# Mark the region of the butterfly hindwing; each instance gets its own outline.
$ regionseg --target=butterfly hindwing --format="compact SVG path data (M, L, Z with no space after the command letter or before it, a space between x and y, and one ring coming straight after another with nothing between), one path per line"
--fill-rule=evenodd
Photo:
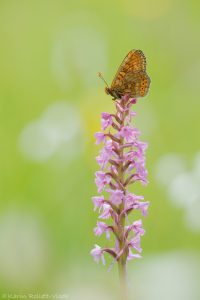
M129 72L125 75L124 80L123 86L125 87L124 92L125 93L130 94L131 97L142 97L146 95L148 91L150 83L150 79L148 75L147 75L145 71L138 71L134 72Z
M140 84L140 96L143 97L148 93L149 88L151 81L149 76L145 73L144 73L141 79Z

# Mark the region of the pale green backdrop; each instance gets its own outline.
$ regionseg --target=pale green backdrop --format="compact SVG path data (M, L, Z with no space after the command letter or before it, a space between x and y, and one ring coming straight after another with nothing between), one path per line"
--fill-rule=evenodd
M100 129L100 112L113 111L114 107L110 97L104 93L104 84L96 75L99 70L110 83L122 59L133 48L143 50L147 58L147 70L152 82L149 95L138 101L136 124L142 131L142 140L148 141L147 163L150 185L137 188L137 193L145 195L145 199L151 202L149 215L144 222L146 233L142 240L143 259L129 264L129 283L132 300L200 300L199 282L200 274L200 119L200 38L200 1L162 0L61 1L33 0L0 0L0 7L0 171L1 180L0 227L0 293L8 298L9 293L13 295L43 294L70 299L118 299L118 279L116 266L108 273L108 266L96 265L89 254L94 244L104 245L105 239L92 236L97 217L93 210L91 196L95 195L94 172L99 168L95 161L99 147L94 145L94 133Z

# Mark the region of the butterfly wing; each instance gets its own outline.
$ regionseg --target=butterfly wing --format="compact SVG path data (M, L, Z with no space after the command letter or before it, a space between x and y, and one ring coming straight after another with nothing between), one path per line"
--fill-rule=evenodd
M146 69L146 59L142 51L140 50L134 50L134 49L130 51L124 59L119 68L115 76L111 85L111 89L113 90L117 89L123 89L123 85L124 79L126 74L130 72L141 71L145 71Z
M147 93L149 89L150 83L151 82L149 77L146 73L145 71L133 71L126 73L126 74L123 81L123 94L129 94L131 98L132 97L144 97Z

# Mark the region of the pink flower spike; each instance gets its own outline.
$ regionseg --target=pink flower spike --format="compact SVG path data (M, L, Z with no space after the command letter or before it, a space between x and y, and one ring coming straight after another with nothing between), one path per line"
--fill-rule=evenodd
M124 192L121 190L115 189L117 190L105 190L110 193L110 200L114 205L118 205L121 204L124 197Z
M98 191L99 193L102 192L106 184L107 184L111 181L111 177L104 172L101 171L97 171L95 174L96 178L95 181L97 188L98 186Z
M104 111L101 115L101 121L102 129L105 130L108 126L112 125L112 117L109 113L105 112Z
M96 244L95 246L96 247L92 249L91 252L90 252L93 257L95 261L95 262L99 263L100 259L102 259L102 262L105 266L105 260L103 255L103 251L101 247Z
M107 227L106 223L97 221L97 227L94 228L94 232L96 236L100 236L103 232L107 230L108 226Z
M120 136L126 139L127 142L131 142L135 140L136 140L136 139L140 133L138 129L137 128L133 128L128 126L123 126L125 127L122 127L119 133Z
M105 200L103 195L101 196L96 196L92 197L92 200L94 204L94 212L99 206L100 208L103 204L104 200Z
M112 256L111 267L114 263L118 263L123 274L128 260L141 258L142 249L140 244L140 240L145 233L143 228L142 219L137 219L137 214L147 215L149 202L145 202L143 196L136 195L130 192L130 186L139 182L144 185L147 184L146 156L145 155L147 144L139 140L140 131L131 123L136 114L132 109L137 100L130 97L130 93L123 96L120 92L106 88L107 93L115 98L115 112L111 113L103 112L101 115L101 131L95 134L96 140L96 144L103 144L96 159L100 170L95 173L95 181L99 195L92 197L94 210L98 210L99 215L94 229L94 233L97 237L105 234L106 238L110 239L109 244L102 248L97 245L92 249L91 254L96 262L102 260L105 265L104 254ZM136 214L136 218L130 222L131 213Z
M97 145L100 144L100 143L105 141L106 137L106 135L105 134L101 132L96 132L98 133L94 133L96 134L94 135L96 139L96 143Z
M133 254L130 248L129 247L129 251L128 255L127 260L138 259L136 258L141 258L141 255L139 254Z

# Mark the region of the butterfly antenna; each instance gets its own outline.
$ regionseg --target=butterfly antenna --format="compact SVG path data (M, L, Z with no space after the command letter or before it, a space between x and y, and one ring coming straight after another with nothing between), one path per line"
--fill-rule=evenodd
M97 74L104 82L107 86L108 87L109 87L108 83L105 81L104 77L103 77L101 72L97 72L99 73Z

